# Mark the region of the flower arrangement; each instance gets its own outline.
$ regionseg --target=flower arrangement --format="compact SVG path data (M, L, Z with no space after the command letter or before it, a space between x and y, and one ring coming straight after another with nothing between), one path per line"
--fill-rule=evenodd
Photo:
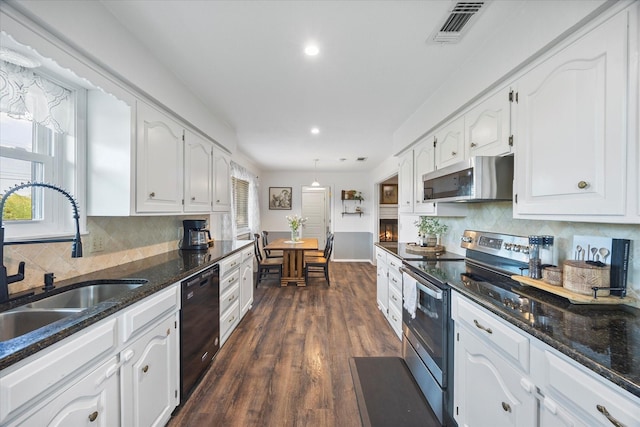
M304 224L307 220L307 218L303 218L297 215L291 216L286 216L291 233L291 241L296 242L300 241L300 229Z

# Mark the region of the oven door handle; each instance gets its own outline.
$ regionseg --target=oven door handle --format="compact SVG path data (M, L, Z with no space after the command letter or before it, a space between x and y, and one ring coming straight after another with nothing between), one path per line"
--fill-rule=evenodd
M423 283L416 281L417 288L421 291L425 293L433 298L438 300L442 300L443 298L443 291L439 289L434 289L431 285L427 283Z

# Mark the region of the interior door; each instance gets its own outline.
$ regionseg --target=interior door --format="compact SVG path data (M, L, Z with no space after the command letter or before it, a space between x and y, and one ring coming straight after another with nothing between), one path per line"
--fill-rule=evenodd
M329 211L329 188L323 187L303 187L302 192L302 217L307 218L307 222L304 225L302 233L303 237L318 238L318 248L324 248L329 227L330 222L328 213Z

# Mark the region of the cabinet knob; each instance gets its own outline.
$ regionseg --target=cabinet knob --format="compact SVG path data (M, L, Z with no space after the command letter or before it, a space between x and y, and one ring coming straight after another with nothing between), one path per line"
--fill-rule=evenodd
M216 200L216 203L220 203L220 200Z
M579 189L584 189L588 187L590 185L585 181L580 181L577 185Z
M597 410L607 418L610 422L610 423L616 427L624 427L624 424L623 424L612 416L611 415L608 411L605 406L601 405L597 404L599 405L596 405Z
M194 201L197 199L195 197L191 197L191 200Z
M146 364L142 369L143 372L146 373L148 372L149 368L148 364L147 366Z
M149 195L150 199L151 198L155 197L155 192L151 192Z
M509 404L505 402L502 402L502 407L505 412L511 412L511 408Z
M473 148L477 147L477 143L472 142L470 145L471 148Z
M457 152L453 151L451 152L451 156L456 156L457 154Z
M88 416L90 422L94 422L97 418L98 417L98 413L99 412L95 411Z

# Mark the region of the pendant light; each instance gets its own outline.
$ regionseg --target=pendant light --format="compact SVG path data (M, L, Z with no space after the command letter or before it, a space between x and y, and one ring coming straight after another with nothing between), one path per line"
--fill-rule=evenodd
M320 159L314 159L315 164L314 168L315 172L315 178L311 185L313 187L319 187L320 185L320 184L317 179L317 161Z

